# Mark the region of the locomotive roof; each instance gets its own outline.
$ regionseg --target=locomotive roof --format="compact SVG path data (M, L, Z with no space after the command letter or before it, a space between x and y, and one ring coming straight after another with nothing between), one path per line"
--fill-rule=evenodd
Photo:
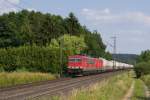
M72 55L74 56L69 56L69 58L88 58L88 56L82 55Z
M69 56L69 58L86 58L97 59L97 58L92 57L84 55L72 55L74 56Z

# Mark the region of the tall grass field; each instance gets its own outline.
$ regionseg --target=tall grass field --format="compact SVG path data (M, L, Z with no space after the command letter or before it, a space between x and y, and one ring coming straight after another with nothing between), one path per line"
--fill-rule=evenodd
M44 73L40 73L36 72L35 73L29 72L15 72L9 73L5 72L1 72L0 75L0 88L5 87L12 86L16 85L21 84L29 83L42 81L55 79L55 76L51 74Z

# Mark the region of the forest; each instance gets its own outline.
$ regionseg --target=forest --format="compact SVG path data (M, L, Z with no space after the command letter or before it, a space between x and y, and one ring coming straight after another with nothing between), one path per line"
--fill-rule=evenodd
M60 73L61 66L63 66L64 71L65 70L67 62L67 58L69 55L80 54L87 55L93 57L103 57L107 59L112 59L112 57L110 53L106 51L106 46L103 42L100 33L95 30L91 31L87 29L85 25L81 25L77 17L72 12L66 17L65 18L61 16L48 13L34 12L36 11L21 10L23 11L17 12L11 12L7 14L4 14L0 16L0 71L6 71L10 72L18 70L25 70L30 71L43 72Z

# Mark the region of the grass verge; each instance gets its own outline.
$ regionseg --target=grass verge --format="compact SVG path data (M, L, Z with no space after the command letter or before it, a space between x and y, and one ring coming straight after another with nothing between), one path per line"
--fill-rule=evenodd
M25 72L15 72L9 73L5 72L1 72L0 75L0 88L3 87L13 86L15 85L28 83L42 81L55 79L55 76L51 74L41 73L35 72L37 73Z
M150 90L150 75L144 75L146 76L142 76L142 78L141 78Z
M138 79L135 79L135 82L133 95L131 99L132 100L144 100L145 96L144 84L142 80Z

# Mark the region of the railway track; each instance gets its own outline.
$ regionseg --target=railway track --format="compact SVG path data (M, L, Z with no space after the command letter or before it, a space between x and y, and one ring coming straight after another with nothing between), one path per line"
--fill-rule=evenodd
M78 88L85 87L93 83L100 81L104 79L112 76L113 75L119 74L123 72L121 71L115 71L117 72L112 72L100 74L96 75L80 77L76 78L65 78L49 81L42 82L33 84L29 84L21 85L13 87L5 88L0 89L0 100L20 100L33 99L37 99L42 96L48 95L51 96L55 95L59 95L63 93L66 94L70 91L75 88Z

